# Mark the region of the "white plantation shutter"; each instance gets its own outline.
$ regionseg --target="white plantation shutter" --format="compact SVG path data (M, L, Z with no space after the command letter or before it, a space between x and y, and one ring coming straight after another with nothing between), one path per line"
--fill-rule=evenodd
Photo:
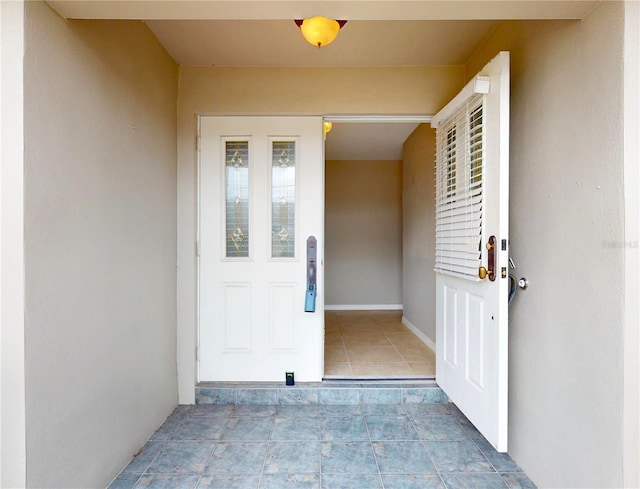
M447 119L438 126L436 133L436 246L435 271L478 281L478 269L481 264L481 248L483 228L484 169L484 117L483 110L484 94L476 94L471 97Z

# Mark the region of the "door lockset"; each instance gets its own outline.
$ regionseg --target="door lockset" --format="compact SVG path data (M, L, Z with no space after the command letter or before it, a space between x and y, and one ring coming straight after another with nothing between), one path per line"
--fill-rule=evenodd
M305 297L305 312L315 312L316 300L316 290L317 286L316 283L317 261L317 241L314 236L310 236L307 240L307 285Z
M490 236L486 245L488 251L487 260L487 268L481 266L478 271L478 275L480 279L484 279L488 277L490 281L495 281L496 277L496 255L497 251L496 246L496 236ZM506 278L506 267L502 274Z

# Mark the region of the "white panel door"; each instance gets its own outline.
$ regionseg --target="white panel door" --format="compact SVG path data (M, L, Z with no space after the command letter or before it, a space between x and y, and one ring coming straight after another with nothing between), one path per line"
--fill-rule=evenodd
M285 381L285 372L294 372L296 381L321 381L323 369L323 299L324 151L321 117L219 117L201 116L200 120L199 259L199 347L198 355L199 381ZM315 312L305 312L305 295L307 287L306 242L309 235L315 236L318 242L317 299Z
M439 203L439 209L452 213L446 216L439 232L442 249L436 260L437 309L436 314L436 380L443 390L496 449L503 452L507 449L508 390L508 205L509 127L509 52L501 52L434 118L432 124L438 131L439 146L436 167L442 178L444 201ZM465 198L465 187L469 204L466 212L458 212ZM489 267L492 258L494 275L480 278ZM493 251L489 249L491 237L495 239Z

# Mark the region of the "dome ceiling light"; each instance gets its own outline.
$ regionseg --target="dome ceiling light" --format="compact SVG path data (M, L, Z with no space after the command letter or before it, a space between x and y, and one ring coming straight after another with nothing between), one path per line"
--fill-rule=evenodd
M320 48L329 44L336 38L341 28L346 24L347 20L334 20L321 16L317 16L307 19L299 20L295 20L296 25L300 27L303 37L311 44Z

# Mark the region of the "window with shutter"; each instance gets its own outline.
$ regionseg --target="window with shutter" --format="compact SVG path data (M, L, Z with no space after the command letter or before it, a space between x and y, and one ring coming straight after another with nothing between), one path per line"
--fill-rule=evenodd
M435 271L473 280L478 280L478 269L481 264L481 248L483 228L484 154L484 126L483 107L484 95L476 94L470 98L450 117L441 123L436 132L436 246Z

